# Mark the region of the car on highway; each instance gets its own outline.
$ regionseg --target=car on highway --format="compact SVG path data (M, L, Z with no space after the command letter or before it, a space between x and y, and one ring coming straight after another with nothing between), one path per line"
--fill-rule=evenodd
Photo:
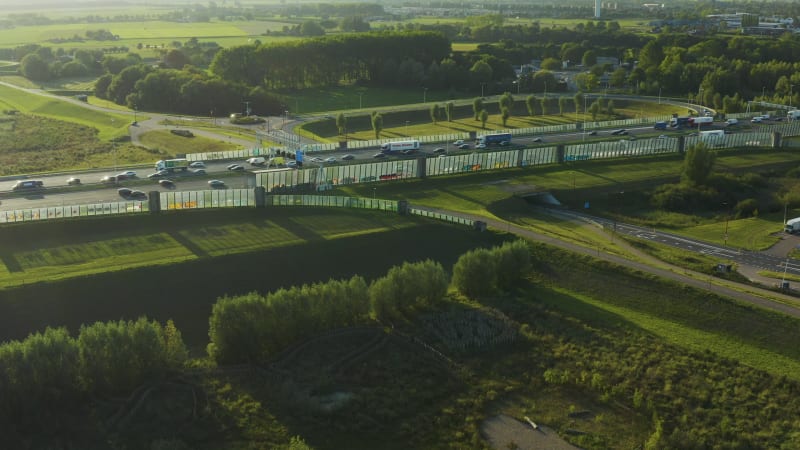
M416 153L417 153L418 150L416 149L406 149L402 151L402 154L407 155L412 155Z
M142 191L136 190L134 190L129 194L128 198L138 200L144 200L148 198L146 193Z
M206 170L204 169L195 169L191 171L192 174L197 175L206 175Z
M441 147L437 147L433 152L435 154L441 154L446 153L446 149Z
M137 173L133 171L125 171L127 172L122 172L118 174L117 175L118 179L126 179L135 178L137 177Z
M373 158L380 159L385 158L388 156L384 153L377 153L373 155Z
M176 187L175 183L171 180L166 179L158 180L158 184L162 187L169 189L175 189Z
M597 135L597 131L593 130L588 133L588 134L592 136L596 136Z
M310 160L311 162L320 163L324 162L324 160L322 158L318 157L311 157Z
M168 175L170 173L166 170L161 170L154 173L147 175L148 180L149 179L158 179L163 178L163 177Z
M104 176L100 179L100 183L107 184L117 184L118 180L116 176L110 176L106 175L108 176Z
M30 190L42 188L45 184L41 181L37 180L26 180L24 181L17 181L12 188L13 191Z
M458 147L460 149L468 149L470 148L469 144L463 143L461 144L459 144Z
M763 119L761 116L756 116L751 119L751 123L762 123Z
M226 166L227 171L228 170L233 170L234 166L235 167L240 165L236 163L233 163Z
M200 161L196 161L189 164L190 169L191 168L205 168L206 166L204 162Z
M460 139L453 142L453 145L459 146L463 144L464 144L464 140L463 140Z
M80 185L81 183L81 182L80 178L72 177L66 180L67 185L71 185L69 186L76 185Z
M117 191L120 196L124 198L128 198L131 194L133 192L131 189L127 188L119 188Z
M537 138L532 139L532 142L536 143L540 143L544 141L543 140L541 137L537 137Z
M340 158L343 160L351 160L355 159L355 156L351 154L347 154L343 156Z
M617 130L613 131L612 130L611 135L624 135L628 134L627 130L623 129L619 129Z
M484 143L478 143L480 144L476 144L475 147L477 149L483 149L487 148L487 145Z
M208 185L213 189L222 189L226 188L226 186L224 182L220 180L214 179L208 181Z
M329 158L325 158L324 162L327 163L332 164L337 162L337 159L334 157L327 157Z
M230 171L244 171L245 169L244 167L238 164L233 164L231 165L230 165L226 168Z
M290 160L286 162L287 169L288 168L296 168L298 167L297 162L293 160Z
M506 140L504 141L502 141L498 144L501 146L510 146L511 144L511 142Z
M666 135L662 135L664 134L660 135L659 134L658 139L668 139L668 136Z

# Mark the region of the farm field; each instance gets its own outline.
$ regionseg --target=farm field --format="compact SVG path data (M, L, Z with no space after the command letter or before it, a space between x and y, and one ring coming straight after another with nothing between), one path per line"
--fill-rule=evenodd
M0 29L0 47L12 47L34 43L46 46L73 48L100 48L116 46L126 46L136 53L138 43L169 47L174 40L182 41L195 38L201 41L214 41L223 46L244 45L256 38L265 43L271 37L262 35L268 30L279 31L288 23L273 21L214 21L202 23L189 23L158 21L146 21L144 22L107 22L87 24L61 24L34 26L22 26L11 29ZM85 38L85 31L102 29L120 37L117 41L49 42L54 39L68 39L76 35Z

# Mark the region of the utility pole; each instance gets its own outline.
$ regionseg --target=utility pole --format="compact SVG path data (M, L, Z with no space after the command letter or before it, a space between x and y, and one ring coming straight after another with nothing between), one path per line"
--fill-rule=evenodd
M249 116L251 110L250 109L250 102L248 101L243 101L245 102L241 102L245 105L245 115L246 117Z

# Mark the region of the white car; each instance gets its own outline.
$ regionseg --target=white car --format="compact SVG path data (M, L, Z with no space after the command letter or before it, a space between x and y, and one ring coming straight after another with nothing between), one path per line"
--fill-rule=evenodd
M475 146L476 149L483 149L487 148L486 144L482 143L480 143Z
M218 189L225 188L225 184L223 181L214 179L208 181L208 185L212 188L214 189Z
M666 135L662 135L664 134L660 135L659 134L658 139L668 139L668 136Z
M325 164L326 163L332 164L337 162L337 159L334 157L329 157L324 160Z
M196 161L189 164L190 169L191 168L204 168L207 166L201 161Z
M321 158L317 157L311 157L310 160L312 162L320 163L325 161Z
M297 168L297 162L293 160L290 160L286 162L286 166L289 168Z
M121 179L125 179L136 178L137 176L136 172L132 171L125 171L127 172L122 172L118 174L117 173L117 177Z
M760 116L756 116L751 119L751 123L761 123L763 120L764 119Z
M459 139L454 142L453 141L453 145L459 146L465 143L464 142L464 141Z
M355 156L351 154L347 154L341 157L343 158L341 159L346 160L351 160L355 159Z

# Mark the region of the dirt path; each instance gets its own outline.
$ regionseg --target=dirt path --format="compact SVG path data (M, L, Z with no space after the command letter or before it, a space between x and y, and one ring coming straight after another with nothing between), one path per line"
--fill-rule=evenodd
M573 450L579 448L570 444L563 439L554 431L547 426L539 425L537 429L528 424L506 415L500 415L485 420L481 425L481 432L494 449L502 450L512 448L523 450Z

